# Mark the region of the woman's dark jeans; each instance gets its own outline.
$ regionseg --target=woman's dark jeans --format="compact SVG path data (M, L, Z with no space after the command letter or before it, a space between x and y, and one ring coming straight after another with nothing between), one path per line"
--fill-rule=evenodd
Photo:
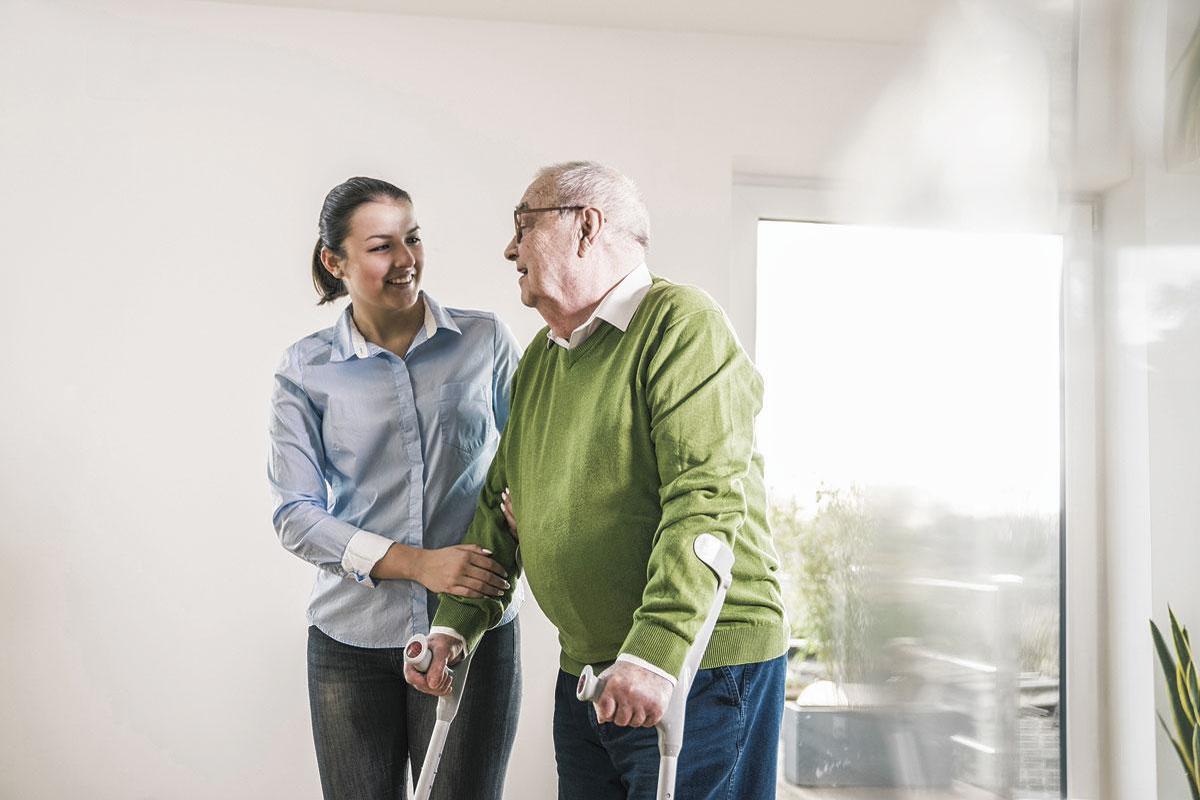
M403 676L403 648L362 648L336 642L314 626L309 628L308 651L309 689L313 731L323 792L326 800L404 800L409 757L418 777L435 721L437 699L409 687ZM515 739L520 701L519 632L516 620L485 634L472 663L462 703L451 727L432 793L433 800L501 800L508 759Z

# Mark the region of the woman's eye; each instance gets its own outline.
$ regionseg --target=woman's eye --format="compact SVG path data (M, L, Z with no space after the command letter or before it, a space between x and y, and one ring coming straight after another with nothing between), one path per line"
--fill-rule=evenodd
M407 244L411 245L421 244L421 238L416 236L407 238Z
M382 244L370 249L369 252L379 252L387 249L391 246L387 244Z

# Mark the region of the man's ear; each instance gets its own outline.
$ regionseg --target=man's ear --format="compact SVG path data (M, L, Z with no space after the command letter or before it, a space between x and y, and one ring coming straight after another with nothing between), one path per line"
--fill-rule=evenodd
M589 249L595 245L606 223L603 213L600 209L590 206L582 210L582 215L578 253L579 257L583 257Z
M334 277L338 279L343 279L343 272L339 261L336 255L326 247L322 247L321 254L321 262L325 269Z

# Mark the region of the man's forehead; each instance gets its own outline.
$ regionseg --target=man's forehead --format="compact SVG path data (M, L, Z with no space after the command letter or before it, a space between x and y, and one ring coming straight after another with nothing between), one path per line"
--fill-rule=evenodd
M548 201L549 192L545 181L534 181L525 191L517 208L533 208L542 207L542 204Z

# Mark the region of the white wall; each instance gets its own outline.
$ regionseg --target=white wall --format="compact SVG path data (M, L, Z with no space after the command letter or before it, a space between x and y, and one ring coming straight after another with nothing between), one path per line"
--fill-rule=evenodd
M724 303L743 276L728 270L731 177L734 169L818 176L904 55L893 47L438 20L190 2L74 2L0 1L0 206L10 298L3 316L0 485L6 514L0 552L10 571L0 586L0 708L0 796L28 798L316 798L319 792L309 730L304 661L304 609L313 569L280 549L270 528L264 472L266 406L272 369L286 344L333 319L337 311L315 308L307 271L319 203L328 188L353 173L384 176L413 191L427 243L427 287L446 303L496 309L525 341L541 323L521 305L501 250L510 234L510 211L537 165L577 156L610 160L641 182L653 216L652 269L705 288ZM524 629L525 703L508 796L551 797L550 692L557 651L552 632L530 612Z
M1176 3L1191 15L1188 23L1169 14L1167 0L1141 0L1130 4L1124 44L1133 139L1132 177L1104 195L1106 369L1107 495L1108 737L1110 798L1135 800L1143 797L1178 798L1187 796L1182 767L1154 717L1154 705L1170 720L1169 706L1161 672L1154 656L1146 619L1150 616L1166 631L1168 603L1193 628L1200 624L1200 587L1195 570L1200 560L1200 402L1200 178L1200 172L1167 172L1163 158L1164 88L1169 41L1176 38L1182 23L1189 32L1200 18L1200 3Z

